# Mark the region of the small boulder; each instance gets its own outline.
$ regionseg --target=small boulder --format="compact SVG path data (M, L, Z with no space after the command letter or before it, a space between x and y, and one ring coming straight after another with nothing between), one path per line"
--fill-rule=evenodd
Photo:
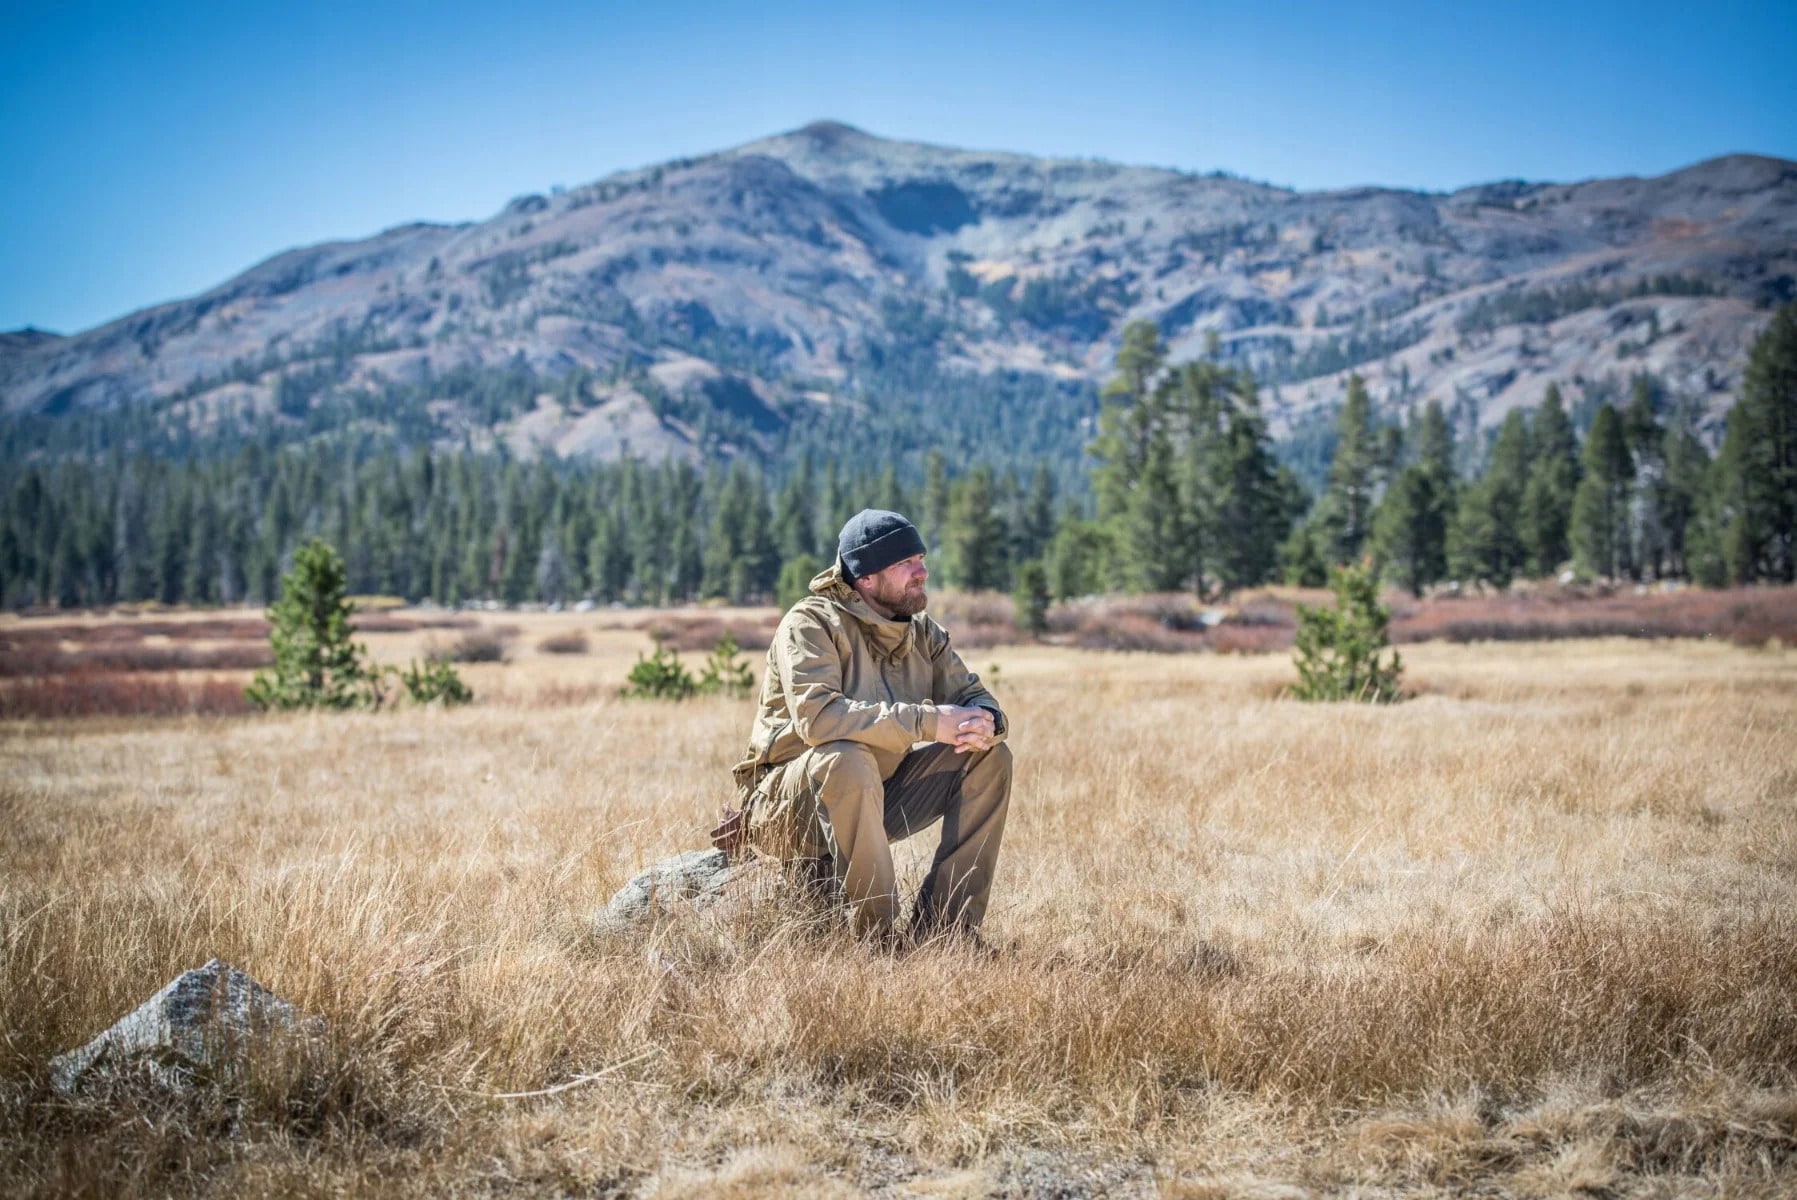
M686 851L651 865L627 882L592 919L595 932L602 935L621 932L640 926L656 916L669 916L684 910L718 916L735 915L736 909L779 887L779 869L776 861L753 855L733 862L722 850Z
M50 1060L51 1083L58 1091L71 1092L95 1068L121 1069L140 1064L157 1083L183 1089L198 1076L227 1076L244 1066L254 1048L282 1035L312 1035L322 1031L322 1021L308 1017L240 971L214 958L199 968L181 974L119 1022L82 1047Z

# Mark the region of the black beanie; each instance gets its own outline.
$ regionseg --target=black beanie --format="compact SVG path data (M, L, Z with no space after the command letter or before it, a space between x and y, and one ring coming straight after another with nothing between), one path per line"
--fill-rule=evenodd
M848 520L839 534L838 552L845 576L849 580L874 574L900 561L927 552L924 542L915 526L899 513L884 510L864 509Z

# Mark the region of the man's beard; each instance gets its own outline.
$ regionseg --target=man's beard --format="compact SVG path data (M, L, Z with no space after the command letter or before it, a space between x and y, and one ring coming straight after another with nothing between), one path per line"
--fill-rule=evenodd
M914 589L907 590L903 583L888 587L883 584L874 590L872 598L898 618L908 619L923 611L927 604L927 593L921 584Z

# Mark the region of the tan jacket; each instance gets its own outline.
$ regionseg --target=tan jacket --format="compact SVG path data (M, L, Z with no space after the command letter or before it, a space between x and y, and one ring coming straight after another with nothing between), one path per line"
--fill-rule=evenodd
M795 759L809 747L833 741L852 741L872 748L884 779L891 776L914 743L935 741L938 703L982 707L992 711L1000 739L1008 732L1000 706L951 646L948 633L925 613L900 622L882 618L843 580L838 562L810 582L811 595L794 605L781 621L767 655L767 668L746 758L733 771L744 801L770 767Z

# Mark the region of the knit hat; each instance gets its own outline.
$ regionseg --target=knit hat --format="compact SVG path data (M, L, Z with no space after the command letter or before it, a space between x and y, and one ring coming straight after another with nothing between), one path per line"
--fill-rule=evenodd
M917 527L899 513L885 510L864 509L848 520L839 534L838 552L845 577L850 580L874 574L898 562L927 551Z

